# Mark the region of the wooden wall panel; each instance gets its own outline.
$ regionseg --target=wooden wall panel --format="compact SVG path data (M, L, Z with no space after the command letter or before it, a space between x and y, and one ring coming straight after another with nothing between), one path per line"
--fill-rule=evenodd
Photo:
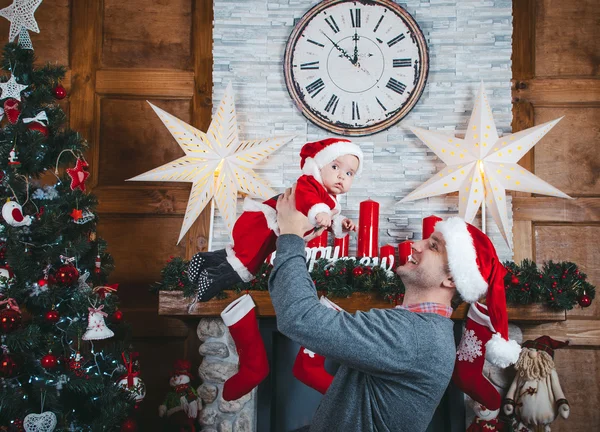
M105 97L101 99L100 108L98 186L124 185L124 180L143 173L184 155L183 151L145 99L111 98ZM150 100L150 102L188 123L191 119L191 100Z
M146 0L104 0L104 20L102 54L102 66L106 68L144 68L191 69L192 65L191 36L192 26L192 2L188 0L162 0L150 2Z
M536 145L535 171L537 175L562 191L572 196L600 195L600 154L597 150L600 139L600 106L598 107L540 107L535 110L535 124L540 124L562 116L566 116Z
M599 54L600 50L600 27L598 23L600 19L600 10L597 0L581 0L575 1L553 0L538 0L536 6L535 68L536 76L540 77L549 76L555 77L574 76L600 76Z
M600 288L600 256L598 252L598 245L600 241L600 226L556 225L548 226L535 226L535 246L536 254L535 261L540 263L547 260L562 261L571 261L577 264L588 276L589 282ZM599 288L597 297L590 307L584 309L577 307L568 313L568 318L581 317L588 317L600 319L600 290ZM600 320L597 325L600 327Z

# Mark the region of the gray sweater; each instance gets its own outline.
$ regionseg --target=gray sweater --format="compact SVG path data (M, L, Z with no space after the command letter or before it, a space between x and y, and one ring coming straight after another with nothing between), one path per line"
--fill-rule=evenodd
M337 312L320 304L305 262L305 243L299 236L282 234L277 241L277 251L274 268L268 285L280 332L309 349L341 364L312 421L310 432L358 431L413 432L425 431L451 378L456 351L453 335L453 324L451 320L435 313L416 313L401 309L374 309L368 312Z

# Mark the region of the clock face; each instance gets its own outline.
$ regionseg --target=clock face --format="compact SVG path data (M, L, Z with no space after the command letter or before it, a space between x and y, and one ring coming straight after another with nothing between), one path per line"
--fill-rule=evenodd
M287 88L293 100L306 117L318 126L341 135L369 135L384 130L399 121L414 107L424 88L428 72L428 54L425 39L417 24L407 12L392 1L385 0L365 1L332 0L321 2L311 9L296 25L287 43L284 61L284 71Z

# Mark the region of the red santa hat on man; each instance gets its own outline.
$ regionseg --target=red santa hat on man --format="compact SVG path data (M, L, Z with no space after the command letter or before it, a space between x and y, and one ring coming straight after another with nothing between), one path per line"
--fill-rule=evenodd
M356 174L357 176L362 172L363 160L363 153L359 146L346 139L334 138L328 138L323 140L314 142L306 143L302 148L300 153L301 161L300 165L303 174L312 176L321 182L320 169L342 155L353 155L357 157L359 161L359 165Z
M458 217L454 217L437 223L435 229L443 235L446 247L450 272L458 292L465 302L472 303L468 311L465 331L458 347L453 379L460 389L473 399L493 411L500 409L501 398L498 392L482 373L485 359L497 366L504 368L517 362L521 348L517 342L509 339L504 280L506 270L500 261L491 240L480 230ZM476 301L485 294L486 305Z

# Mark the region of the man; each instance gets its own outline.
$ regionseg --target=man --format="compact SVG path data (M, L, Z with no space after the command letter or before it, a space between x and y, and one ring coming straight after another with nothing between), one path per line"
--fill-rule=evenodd
M280 331L305 347L341 364L314 417L310 428L311 432L358 431L418 432L426 429L451 378L456 354L450 304L456 289L450 273L444 239L438 231L428 239L414 243L412 256L408 263L397 270L406 287L404 306L391 309L374 310L353 314L338 312L321 305L305 264L305 245L301 235L310 228L309 220L295 208L295 190L291 189L279 197L277 205L277 217L280 233L277 243L277 253L269 287Z

